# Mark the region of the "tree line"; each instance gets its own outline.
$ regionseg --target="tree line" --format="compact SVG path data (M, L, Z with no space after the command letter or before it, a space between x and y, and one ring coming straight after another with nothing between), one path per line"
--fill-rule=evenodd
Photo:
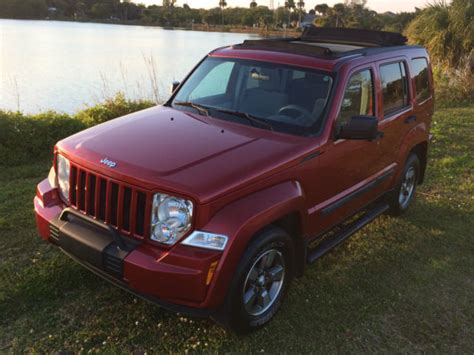
M188 27L193 24L204 24L212 26L222 25L233 26L251 26L271 28L296 28L306 14L317 16L317 24L321 26L346 27L358 27L382 30L382 29L400 31L415 17L415 13L403 13L395 14L391 13L379 14L366 8L366 0L347 0L331 7L326 4L320 4L313 8L307 8L304 1L286 0L283 6L273 10L259 4L259 0L249 1L249 7L228 7L226 0L216 0L216 7L209 9L195 9L185 4L178 6L176 0L163 0L161 5L153 5L147 6L127 0L0 0L0 18L33 19L106 20L142 23L148 25Z
M198 25L236 27L262 27L270 29L295 28L307 14L313 15L315 25L323 27L341 27L391 31L406 34L412 43L421 44L428 48L435 62L441 66L455 68L462 66L472 72L474 57L474 0L452 0L450 4L442 0L437 0L423 9L417 9L413 12L389 13L380 14L366 7L367 0L346 0L332 6L323 3L308 9L304 1L286 0L283 6L273 10L259 4L258 0L249 1L248 7L228 7L226 0L216 0L216 7L209 9L196 9L184 4L179 7L176 0L163 0L161 4L147 6L128 0L0 0L0 18L29 19L43 19L98 20L162 26L190 27L194 24Z

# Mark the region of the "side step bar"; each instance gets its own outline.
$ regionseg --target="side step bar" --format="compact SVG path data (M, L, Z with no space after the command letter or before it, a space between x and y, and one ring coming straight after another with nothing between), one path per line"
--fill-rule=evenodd
M307 263L313 263L337 246L343 242L358 231L371 222L376 218L388 210L389 206L385 203L381 203L376 205L361 216L361 217L342 229L342 230L333 236L328 239L321 242L316 248L312 250L308 250L307 259Z

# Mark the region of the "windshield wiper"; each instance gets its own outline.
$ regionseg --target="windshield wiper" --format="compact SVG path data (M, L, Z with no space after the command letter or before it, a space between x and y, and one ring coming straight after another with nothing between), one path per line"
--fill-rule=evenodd
M253 126L257 125L260 127L266 128L272 131L274 130L272 125L269 123L264 119L250 114L245 112L235 111L223 109L213 108L214 109L219 112L232 115L243 118L247 119Z
M187 107L191 107L197 110L200 114L205 114L203 115L209 116L209 111L207 107L191 102L174 102L175 105L183 106Z

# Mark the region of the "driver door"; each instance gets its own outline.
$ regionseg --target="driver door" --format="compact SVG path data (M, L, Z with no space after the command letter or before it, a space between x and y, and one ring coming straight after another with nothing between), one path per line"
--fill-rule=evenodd
M374 116L376 111L376 104L374 88L374 67L368 66L356 69L349 74L345 86L344 94L339 104L338 116L335 122L335 133L333 138L328 141L320 160L321 165L319 171L318 193L320 202L317 206L317 222L319 232L323 231L341 222L369 202L370 194L365 193L364 188L370 183L371 177L375 172L374 162L378 158L376 141L362 140L345 140L337 137L340 127L347 123L351 117L361 115Z

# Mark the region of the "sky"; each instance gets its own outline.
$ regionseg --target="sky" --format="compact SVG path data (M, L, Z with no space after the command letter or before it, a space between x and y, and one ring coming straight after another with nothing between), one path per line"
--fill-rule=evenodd
M414 11L415 7L423 8L428 2L428 0L368 0L368 7L378 12L383 12L390 11L394 12L409 11ZM220 1L217 0L178 0L178 5L180 6L186 3L193 8L205 8L216 7ZM343 2L343 0L306 0L306 9L314 8L315 5L319 3L326 3L331 6L337 3ZM249 6L251 0L226 0L229 7L237 7L235 6L245 7ZM147 5L156 4L161 4L162 0L134 0L134 2L143 3ZM259 5L263 5L270 6L270 0L256 0ZM279 4L283 7L285 0L273 0L275 7Z

